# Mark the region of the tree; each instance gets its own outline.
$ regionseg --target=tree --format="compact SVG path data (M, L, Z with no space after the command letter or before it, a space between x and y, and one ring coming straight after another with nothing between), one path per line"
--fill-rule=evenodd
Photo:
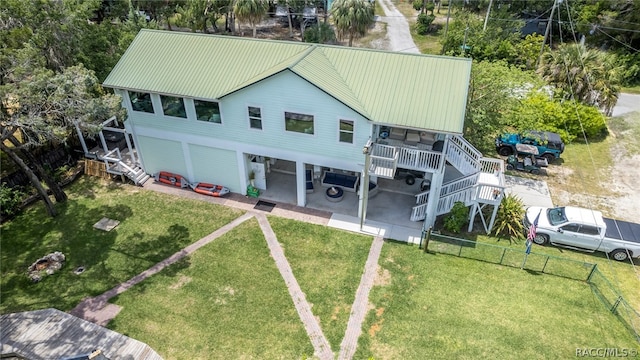
M99 123L115 114L122 114L120 98L114 95L105 95L94 73L81 66L69 67L59 74L45 68L22 68L21 64L17 64L11 78L0 86L0 148L28 177L30 181L45 203L47 211L51 216L56 216L56 211L45 189L38 178L37 171L53 191L63 191L40 169L32 170L20 155L24 151L50 144L58 144L64 142L71 136L75 136L75 125L78 124L85 133L94 133L99 130ZM66 196L55 195L58 201L66 201ZM28 151L22 154L33 162L33 158Z
M268 9L268 3L264 0L236 0L236 1L233 7L234 13L239 21L249 23L253 30L253 37L256 38L256 30L257 24L261 22L266 13Z
M620 88L619 88L621 69L615 65L615 58L601 51L587 48L583 45L577 44L563 44L557 50L544 53L541 58L537 72L542 78L557 89L561 97L565 99L574 99L587 104L597 106L610 115L616 103Z
M101 10L101 4L96 0L79 2L36 0L3 0L2 5L4 11L0 10L0 47L0 79L4 78L11 67L10 57L27 46L38 51L29 62L33 62L37 56L37 61L45 60L43 66L54 71L60 72L66 67L82 63L86 68L94 71L100 80L104 80L140 28L150 26L143 21L137 23L130 19L122 23L118 20L121 16L120 12ZM111 21L94 22L88 19L96 18L101 11L103 17L112 14L115 18Z
M513 110L529 92L535 91L543 85L533 72L524 71L514 66L509 66L505 61L492 62L484 61L478 62L474 61L472 68L468 99L467 111L465 117L464 137L470 141L477 148L484 153L495 152L494 142L495 136L504 131L509 124L503 116Z
M476 14L464 11L460 11L456 15L447 31L447 36L442 40L443 50L446 54L456 56L462 55L471 57L477 60L505 60L511 64L517 63L519 55L517 51L517 44L521 41L519 30L523 23L519 21L495 22L491 22L483 32L483 19Z
M205 33L209 33L209 24L210 22L214 32L218 31L216 23L224 14L226 14L231 4L231 0L189 0L182 6L177 7L180 18L180 22L188 26L194 32L199 29Z
M332 5L331 12L338 34L341 39L347 35L349 38L348 46L352 46L354 38L365 35L368 28L374 23L374 12L370 2L366 0L336 0Z

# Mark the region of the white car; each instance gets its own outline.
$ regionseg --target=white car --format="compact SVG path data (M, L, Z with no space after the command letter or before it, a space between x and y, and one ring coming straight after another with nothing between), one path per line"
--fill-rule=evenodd
M523 222L524 226L527 232L539 214L535 237L532 241L539 245L551 244L589 252L601 251L606 253L616 260L625 261L633 257L640 258L640 224L605 218L600 211L568 206L566 207L547 208L541 207L531 207L527 209Z

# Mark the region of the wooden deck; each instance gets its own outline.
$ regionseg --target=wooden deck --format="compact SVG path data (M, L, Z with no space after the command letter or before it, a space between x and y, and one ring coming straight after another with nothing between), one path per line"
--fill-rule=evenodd
M162 359L151 347L139 341L53 308L33 311L0 315L0 356L14 354L20 357L32 360L59 359L72 358L90 354L96 350L101 350L105 358L112 359L160 360Z

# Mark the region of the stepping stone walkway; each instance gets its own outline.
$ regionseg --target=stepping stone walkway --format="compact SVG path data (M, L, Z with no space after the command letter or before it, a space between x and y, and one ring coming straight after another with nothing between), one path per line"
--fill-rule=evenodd
M263 213L249 211L231 222L148 269L125 282L120 284L99 296L85 299L72 310L71 314L102 326L104 326L119 313L121 307L107 303L110 299L120 294L149 277L189 255L251 218L255 216L264 235L273 258L285 282L296 309L313 346L316 357L322 360L334 359L335 355L318 321L314 315L304 293L298 283L281 246L266 217ZM382 237L375 237L373 241L361 280L360 284L357 290L344 338L340 346L339 359L351 359L355 353L363 322L366 317L369 293L375 278L378 261L383 243Z

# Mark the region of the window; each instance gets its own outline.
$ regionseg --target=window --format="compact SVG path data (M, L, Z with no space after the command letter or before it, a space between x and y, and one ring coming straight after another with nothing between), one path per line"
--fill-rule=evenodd
M308 134L314 134L314 119L312 115L299 114L295 113L285 112L285 129L288 131L303 133Z
M571 223L561 227L562 230L564 231L575 232L579 232L580 225L579 224L575 224Z
M345 120L340 120L339 137L339 141L342 142L349 143L353 143L354 122L353 121Z
M262 129L261 109L257 107L253 107L249 106L248 109L248 113L250 124L250 128L258 129Z
M187 117L186 114L184 103L182 98L179 98L170 96L160 95L164 115L169 116L185 118Z
M198 100L194 99L194 103L196 114L197 120L211 122L221 124L221 118L219 105L217 102Z
M154 113L150 95L149 93L129 92L130 102L131 100L132 109L135 111L145 112L150 113Z
M599 229L598 227L587 225L581 225L580 230L579 232L583 234L590 235L598 235L600 234Z

